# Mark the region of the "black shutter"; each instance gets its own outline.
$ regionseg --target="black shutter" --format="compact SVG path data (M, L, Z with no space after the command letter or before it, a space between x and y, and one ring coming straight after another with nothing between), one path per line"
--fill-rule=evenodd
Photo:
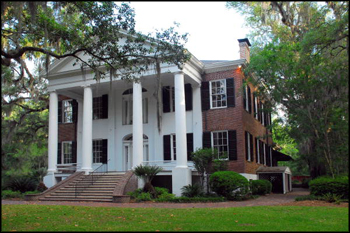
M102 95L102 117L100 118L104 119L108 119L108 95L106 94L107 95Z
M229 160L237 160L237 141L236 132L235 130L232 130L228 131L229 148Z
M169 86L166 86L162 88L162 94L163 108L163 112L165 113L170 112L170 97Z
M62 123L62 101L58 101L58 123Z
M260 163L263 164L264 164L264 143L263 142L259 140L260 152Z
M164 135L163 138L163 159L166 160L171 160L171 143L170 141L171 139L170 135Z
M77 163L77 143L76 141L72 141L72 163Z
M58 143L57 154L57 164L61 164L62 158L62 157L61 150L62 152L61 147L61 143Z
M255 148L256 162L260 161L258 159L259 154L258 156L258 148L259 144L258 146L258 141L255 137L254 144L255 144Z
M246 159L248 162L248 134L246 130L245 132L245 147Z
M247 89L248 89L248 94L247 92L248 98L248 108L250 114L252 112L251 99L251 91L249 85Z
M203 132L203 148L211 148L211 132Z
M254 161L254 154L253 151L254 153L253 142L253 137L251 133L250 135L250 147L251 161Z
M201 97L202 111L205 111L210 109L210 97L209 86L209 82L202 82L201 85Z
M190 161L192 160L192 155L191 157L193 150L193 133L187 133L187 160Z
M171 103L172 101L172 107L173 105L172 111L175 112L175 89L176 88L172 87L172 88L170 99ZM169 101L169 105L170 107L170 103Z
M244 110L246 110L246 106L247 107L246 105L247 93L247 86L245 86L243 92L243 102Z
M261 108L262 104L261 101L258 101L258 119L261 124L262 122L262 112Z
M227 99L227 106L230 107L235 107L235 99L234 82L234 78L230 78L226 80Z
M103 161L101 161L103 164L107 164L108 152L108 140L106 139L102 139L102 158L101 160Z
M186 111L188 111L192 110L193 106L191 105L193 105L192 100L193 99L192 96L192 88L191 84L185 84L185 101Z
M72 110L73 114L72 112L73 118L72 116L73 123L77 123L78 119L78 102L76 100L72 100Z

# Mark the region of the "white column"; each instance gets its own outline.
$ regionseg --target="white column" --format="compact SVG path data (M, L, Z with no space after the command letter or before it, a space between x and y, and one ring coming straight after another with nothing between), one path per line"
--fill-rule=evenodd
M183 72L176 73L174 78L175 86L174 88L175 92L175 114L176 152L177 157L176 166L172 172L173 193L177 196L181 196L181 188L186 185L191 184L192 176L191 171L187 165L187 151L186 128L186 116L185 101L184 80L184 76Z
M57 170L56 163L57 165L58 139L58 96L56 92L52 92L50 93L49 118L49 125L48 146L48 172L56 172Z
M199 148L202 148L202 136L203 132L202 119L201 100L201 94L200 85L193 85L193 109L192 113L193 129L193 141L194 151Z
M134 81L133 86L133 140L133 162L132 167L138 166L138 165L142 164L143 160L143 137L142 104L142 90L141 81L139 80L138 82Z
M56 184L56 180L55 179L54 174L57 170L57 165L56 167L57 162L58 142L58 97L57 93L54 91L50 93L49 114L49 125L48 146L48 172L46 176L44 178L44 184L49 188Z
M78 114L77 135L77 170L80 171L81 171L82 165L82 151L83 145L82 141L83 129L83 101L81 100L77 100L78 104Z
M85 174L89 174L90 171L92 171L92 119L93 103L93 99L92 90L90 86L84 86L83 115L83 125L82 146L82 170L85 171Z

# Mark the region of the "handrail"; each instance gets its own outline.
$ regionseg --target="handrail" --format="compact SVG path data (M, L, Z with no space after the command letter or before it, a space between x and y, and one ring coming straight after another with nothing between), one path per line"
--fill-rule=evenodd
M75 184L75 198L77 198L77 195L82 192L85 188L90 187L96 180L97 173L100 175L102 175L106 173L108 173L108 167L107 167L109 159L107 162L102 164L93 171L88 174L81 182Z

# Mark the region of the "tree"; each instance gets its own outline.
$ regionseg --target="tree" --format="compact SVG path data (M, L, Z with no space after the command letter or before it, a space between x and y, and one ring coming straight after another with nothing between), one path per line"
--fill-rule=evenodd
M163 170L163 168L158 166L154 166L144 165L141 164L132 169L133 173L138 177L142 179L143 179L144 183L143 191L151 193L153 197L156 197L156 191L151 182L156 175Z
M49 65L56 59L63 59L69 57L75 58L82 71L90 69L94 72L97 83L102 78L109 77L111 81L118 76L128 80L135 80L146 70L155 68L157 75L157 84L155 96L158 108L158 126L161 127L161 81L160 77L161 69L161 63L175 64L180 68L190 57L183 44L187 42L187 34L181 35L177 33L174 27L145 35L135 31L134 10L127 4L118 5L114 2L104 1L95 2L91 1L69 2L64 1L44 2L11 2L1 1L1 25L2 29L1 42L1 54L3 94L2 99L2 160L11 157L15 148L14 143L18 138L18 133L23 130L27 130L30 125L33 129L32 133L38 132L38 129L47 130L47 119L33 117L37 114L47 113L48 105L48 97L46 93L47 73ZM33 61L36 68L34 73L27 65L27 61ZM80 55L89 55L89 60L82 60ZM39 123L31 124L33 119L41 119ZM44 136L46 144L47 132Z
M327 2L323 4L312 2L229 2L228 6L237 10L247 16L247 23L255 29L250 36L258 43L253 43L251 62L245 72L255 77L262 85L259 91L268 93L276 103L280 103L287 116L287 121L291 128L290 135L298 145L301 156L309 162L310 174L313 178L327 173L333 176L337 174L348 173L348 58L349 54L348 29L348 2Z

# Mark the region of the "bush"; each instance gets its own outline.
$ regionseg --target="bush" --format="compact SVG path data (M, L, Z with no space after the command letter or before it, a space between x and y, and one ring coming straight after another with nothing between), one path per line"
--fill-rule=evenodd
M302 181L301 187L304 188L309 188L309 182L312 180L309 178L304 178Z
M310 194L317 196L321 196L328 195L328 193L336 195L344 199L348 199L349 185L347 176L333 178L329 177L323 176L310 181L309 184L310 190Z
M37 187L36 190L40 192L43 192L48 189L43 182L40 182Z
M270 181L266 180L252 180L251 186L252 194L255 195L265 195L271 193L272 187L272 185Z
M154 187L156 192L156 196L159 196L163 194L168 194L169 192L170 191L166 188L160 187Z
M1 193L1 197L2 199L13 198L21 198L22 196L21 192L19 191L6 190L2 190Z
M181 195L187 197L194 197L203 195L203 189L201 185L200 184L196 184L192 185L190 184L181 188L182 192Z
M211 190L218 194L218 195L223 196L229 200L241 200L245 198L248 193L249 189L249 183L247 179L243 176L235 172L231 171L221 171L213 173L210 177L210 178L209 182Z
M27 176L21 176L19 177L15 177L8 181L7 188L13 191L19 191L22 193L29 191L35 191L38 185L38 184L37 180L31 177Z

